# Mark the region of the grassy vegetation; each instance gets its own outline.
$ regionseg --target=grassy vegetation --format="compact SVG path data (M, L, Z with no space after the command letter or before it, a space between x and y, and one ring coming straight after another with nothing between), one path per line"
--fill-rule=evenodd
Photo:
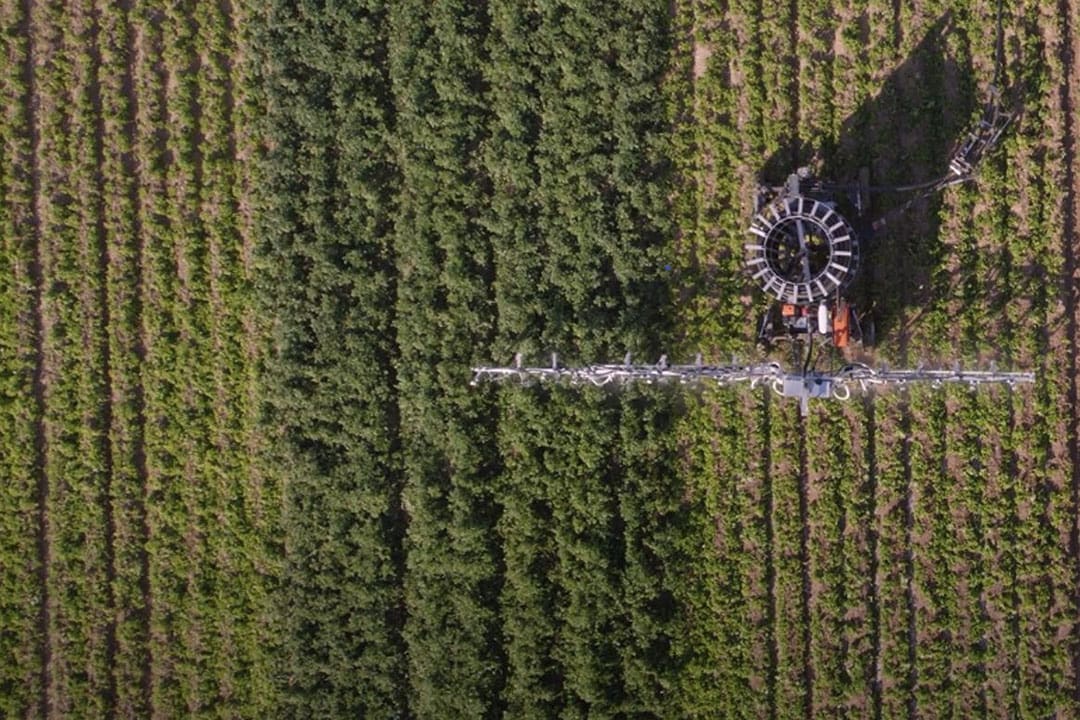
M976 182L917 205L867 242L865 300L879 318L879 363L959 360L1036 369L1032 389L913 388L811 409L809 418L770 394L724 390L468 387L470 365L557 352L570 363L623 357L747 357L759 303L739 266L753 188L807 162L843 181L868 164L876 183L915 181L938 173L994 71L994 3L681 1L285 3L13 2L0 2L0 153L0 715L164 717L716 717L1076 715L1077 597L1075 198L1069 87L1075 27L1044 2L1011 0L1003 5L1006 98L1022 112Z

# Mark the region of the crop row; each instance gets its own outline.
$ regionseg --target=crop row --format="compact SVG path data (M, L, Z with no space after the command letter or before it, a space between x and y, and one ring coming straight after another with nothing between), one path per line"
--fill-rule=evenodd
M390 7L388 54L399 146L397 157L401 178L401 201L393 233L398 275L395 329L400 356L396 364L401 418L404 477L403 504L409 520L406 548L405 598L411 708L421 716L453 715L478 716L492 713L503 675L497 611L499 549L495 535L496 503L491 481L500 465L494 454L494 407L489 397L470 391L465 369L483 358L493 329L490 288L491 248L480 218L485 191L479 154L487 112L481 96L472 90L483 83L483 40L487 33L485 13L465 3L404 2Z
M151 659L145 545L145 451L142 426L143 400L141 370L140 236L134 167L133 104L130 82L129 18L119 6L108 6L97 15L98 89L100 112L101 153L99 167L103 197L100 209L104 252L104 306L108 308L107 347L109 382L111 465L108 504L112 525L111 560L115 634L112 664L116 713L124 715L144 714L149 711L148 672Z
M874 693L868 691L876 680L873 615L874 594L870 537L875 521L872 511L874 486L867 480L865 432L857 406L846 408L835 406L818 409L807 421L805 439L808 454L807 509L804 519L811 592L808 609L811 659L813 670L813 705L816 712L840 715L846 713L871 714Z
M696 681L701 687L695 698L700 705L692 709L700 716L718 707L737 715L754 718L768 713L775 700L774 607L772 581L775 572L771 545L774 529L771 516L773 480L768 435L774 405L771 398L731 395L711 398L707 395L685 415L679 438L690 461L682 468L687 490L695 500L694 525L701 537L686 601L692 621L686 630L701 648L688 666L686 683Z
M43 378L42 436L46 450L42 466L42 541L45 548L45 709L65 714L79 707L101 715L109 712L112 654L110 538L111 522L107 508L112 459L108 441L109 413L101 398L107 392L108 372L104 334L107 312L100 299L102 291L100 216L101 192L95 173L101 146L96 133L94 67L89 46L75 39L86 30L85 7L74 6L66 11L50 7L34 7L29 21L35 33L32 55L42 63L34 71L32 97L23 101L36 101L36 165L41 181L36 198L38 227L34 229L41 274L39 361Z
M255 174L260 311L272 325L272 348L258 396L266 404L270 452L283 469L284 495L280 538L262 537L284 555L279 580L272 600L277 611L282 673L273 678L282 690L281 712L292 717L321 717L337 715L400 716L406 702L403 640L402 541L406 517L400 505L401 459L395 386L393 227L398 179L389 139L392 100L385 58L388 40L386 5L375 2L317 10L276 2L253 17L253 103L268 114L255 128L270 146Z

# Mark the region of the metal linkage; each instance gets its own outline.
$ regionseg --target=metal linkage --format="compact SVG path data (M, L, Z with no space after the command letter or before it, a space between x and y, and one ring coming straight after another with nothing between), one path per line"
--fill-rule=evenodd
M1002 135L1012 120L1012 116L1002 110L1000 92L996 86L990 86L983 114L978 123L954 152L949 165L950 172L953 177L946 185L955 182L961 182L971 177L978 162L997 145Z

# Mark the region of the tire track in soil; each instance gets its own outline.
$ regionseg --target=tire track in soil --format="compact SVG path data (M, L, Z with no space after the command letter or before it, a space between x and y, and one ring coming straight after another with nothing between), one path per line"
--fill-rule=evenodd
M809 548L811 530L809 512L809 485L810 481L808 437L807 428L808 418L800 411L797 422L798 444L798 464L800 536L799 553L801 584L801 612L803 655L804 659L803 678L804 702L805 716L810 720L814 717L814 671L812 655L811 607L812 603L812 587Z
M770 718L777 718L777 679L779 663L779 650L777 636L778 607L777 602L777 586L773 476L772 467L773 458L771 434L772 426L772 398L770 392L764 392L762 400L760 433L762 440L762 451L763 489L766 551L765 562L766 596L767 600L766 617L768 657L766 692L766 704Z
M55 639L51 634L52 618L50 610L49 575L52 553L50 538L50 520L48 511L49 479L46 469L47 445L47 430L45 417L47 365L45 351L46 318L44 285L41 220L42 189L39 156L41 141L38 112L39 99L35 68L38 55L34 21L36 0L22 0L22 32L27 41L23 80L26 91L26 125L29 135L30 156L28 162L31 189L30 238L32 245L28 274L31 284L32 325L34 360L31 382L31 388L36 414L33 425L35 472L37 476L38 555L40 592L39 631L42 641L41 696L38 715L42 718L53 718L55 703L54 673L52 668Z
M1069 550L1073 567L1073 608L1080 607L1080 528L1077 524L1080 510L1080 421L1078 375L1080 371L1080 354L1078 332L1080 304L1077 297L1080 287L1077 277L1080 238L1077 234L1077 204L1080 195L1077 191L1076 160L1076 98L1073 86L1078 71L1073 44L1073 16L1076 0L1059 0L1058 9L1062 22L1062 36L1060 57L1065 73L1059 92L1060 105L1064 112L1063 156L1065 188L1063 223L1065 286L1064 290L1067 321L1069 377L1067 395L1070 411L1068 430L1069 455L1071 466L1071 496L1073 523L1070 533ZM1072 640L1073 699L1080 703L1080 622L1073 625Z
M100 281L96 299L101 311L99 332L104 340L102 344L102 379L105 393L101 407L101 427L106 429L101 438L104 482L100 493L105 525L106 602L110 611L106 630L105 659L108 670L105 699L107 715L114 715L116 710L117 692L115 665L117 642L117 618L119 610L115 598L116 571L115 556L116 528L112 500L113 496L114 458L111 434L114 422L113 400L114 394L112 348L108 340L112 324L108 291L108 281L110 261L105 219L104 203L107 192L103 169L105 164L104 151L106 134L101 92L100 74L102 69L100 12L94 2L89 2L88 54L91 66L88 72L90 80L87 90L94 115L95 146L93 150L93 162L97 169L94 175L96 201L89 211L95 216L94 229L97 240L97 269Z
M128 114L124 121L124 128L131 150L123 155L122 160L125 174L128 179L128 199L134 209L131 220L133 232L132 245L132 266L137 269L132 279L132 293L133 315L137 318L138 330L135 348L136 359L140 370L146 366L147 342L143 310L145 293L144 280L145 235L143 223L142 169L136 158L141 101L136 90L136 69L144 59L140 36L133 22L133 0L120 0L119 5L125 21L127 59L121 81L122 92L128 102ZM150 535L148 511L149 476L145 438L146 412L145 390L141 370L132 384L132 413L135 418L132 441L136 477L142 490L136 515L140 518L139 532L142 542L139 554L140 566L139 582L143 608L141 620L145 630L147 663L141 675L141 689L148 717L156 717L153 696L154 644L150 641L154 608L152 588L150 581L150 556L147 546Z
M880 532L877 526L878 499L877 422L875 397L869 392L863 399L866 432L865 436L864 457L866 470L867 496L869 500L869 507L866 516L871 520L868 535L870 592L869 597L869 616L871 639L871 665L873 672L870 684L872 716L875 720L881 720L883 711L882 704L882 691L883 665L881 636L880 577L880 557L879 538Z

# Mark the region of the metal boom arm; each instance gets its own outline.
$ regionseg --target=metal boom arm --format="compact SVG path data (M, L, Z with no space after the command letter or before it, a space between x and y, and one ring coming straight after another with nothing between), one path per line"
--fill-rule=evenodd
M951 369L875 369L863 364L848 365L835 372L812 371L801 374L785 372L779 363L772 362L754 365L707 365L702 363L700 355L692 365L668 365L666 354L655 364L632 364L628 355L622 364L597 364L578 367L559 366L557 354L553 356L549 367L524 367L520 353L512 367L473 367L473 385L486 381L551 382L566 382L573 385L588 384L599 386L634 382L687 384L709 382L722 386L747 383L753 388L763 382L780 396L800 399L805 414L809 398L848 400L853 389L864 392L872 388L924 383L939 386L944 383L963 383L974 388L984 384L1002 384L1033 383L1035 378L1032 372L1004 372L996 370L963 370L958 365Z

